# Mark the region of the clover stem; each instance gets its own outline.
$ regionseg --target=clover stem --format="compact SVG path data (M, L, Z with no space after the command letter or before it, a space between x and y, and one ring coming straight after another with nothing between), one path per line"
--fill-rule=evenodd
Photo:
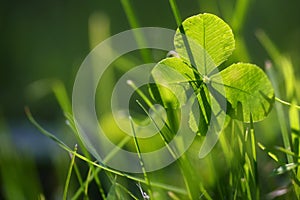
M275 97L275 100L278 102L284 104L282 105L292 106L300 110L300 106L299 105L295 105L293 104L280 99L277 97Z

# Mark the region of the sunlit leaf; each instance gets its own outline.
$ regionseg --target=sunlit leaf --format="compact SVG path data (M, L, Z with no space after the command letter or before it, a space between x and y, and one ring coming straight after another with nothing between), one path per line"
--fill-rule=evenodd
M260 68L255 65L246 63L238 63L230 66L222 71L221 70L221 74L225 88L226 96L227 101L229 102L231 107L235 111L231 115L235 117L241 116L243 121L250 122L250 115L252 115L253 122L262 120L270 113L275 97L273 88L268 78L264 72ZM212 78L211 78L213 82L218 82L218 80L215 80L213 76Z
M255 65L246 63L238 63L230 66L219 72L217 67L227 59L232 53L235 47L235 40L231 29L223 20L212 14L199 14L186 19L177 30L174 39L174 44L178 57L164 59L153 68L152 75L157 85L151 89L154 98L165 107L179 108L189 97L186 90L192 88L197 97L200 113L190 113L189 125L191 129L203 135L211 124L211 115L216 116L220 113L225 112L233 118L246 122L254 122L263 120L271 111L275 97L273 88L267 76L260 68ZM161 86L163 82L168 82L168 89ZM214 107L212 104L211 98L214 98ZM221 105L216 107L216 103ZM219 127L218 131L222 131Z
M190 80L195 80L194 76L193 71L182 59L174 57L164 59L157 64L154 68L151 73L154 80L156 84L151 86L151 92L154 99L165 107L169 107L176 108L180 107L180 104L184 104L187 100L186 93L186 89L190 88L189 83Z
M194 65L196 65L200 73L205 75L210 73L214 68L218 66L228 58L232 53L235 47L235 43L234 38L232 31L228 25L224 21L218 17L212 14L204 13L206 14L201 14L190 17L183 22L181 27L177 29L177 32L175 36L174 41L175 48L178 53L184 60L188 61Z

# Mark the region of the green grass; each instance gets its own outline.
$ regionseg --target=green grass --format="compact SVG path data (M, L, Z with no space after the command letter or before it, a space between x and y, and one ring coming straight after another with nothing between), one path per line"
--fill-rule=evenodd
M95 160L84 145L76 128L73 119L70 99L63 84L58 81L51 82L49 86L53 91L67 123L68 131L72 132L77 144L72 144L73 148L65 141L61 140L57 135L48 131L33 117L29 108L25 107L25 112L29 120L38 130L64 150L64 167L56 166L61 170L66 170L61 175L61 189L59 198L68 199L100 199L148 199L169 199L173 200L186 199L300 199L300 132L299 113L300 91L296 89L299 84L292 61L288 56L283 55L263 31L257 31L257 38L271 58L266 64L266 72L274 87L276 98L273 114L278 122L279 139L271 143L258 136L263 129L257 128L251 117L249 124L236 119L229 118L217 144L209 155L202 159L198 158L199 148L205 136L198 135L188 151L172 164L163 169L152 172L146 172L141 154L144 142L136 137L136 130L132 122L131 125L133 138L119 134L119 130L113 128L115 125L108 113L100 121L105 119L107 124L118 137L117 147L104 158L105 161L112 159L119 151L118 147L130 149L138 154L143 171L141 174L131 174L112 169ZM2 189L5 199L47 199L44 194L33 158L26 158L26 164L22 163L9 137L8 131L5 127L4 120L0 127L2 133L0 143L1 147L0 156ZM238 47L233 57L248 61L251 57L248 51L243 34L243 26L248 12L247 7L251 5L250 1L241 1L236 1L233 18L231 20L233 31L237 33L237 39ZM132 0L122 0L121 4L128 19L131 28L141 27ZM126 57L119 60L118 67L112 72L107 73L107 79L109 83L114 83L116 74L124 72L124 66L137 62ZM178 27L182 22L180 7L175 0L169 0L169 6ZM164 144L168 146L170 134L179 124L169 122L167 128L158 132ZM152 102L147 95L137 88L137 92L148 107L152 107ZM140 52L142 61L153 61L151 51L144 50ZM144 115L152 118L142 102L136 101L138 107L144 111ZM283 177L287 182L284 186L274 183ZM140 45L144 43L144 38L140 35L135 36ZM262 122L268 129L274 122ZM263 165L272 166L267 172ZM272 182L269 187L265 187L265 182ZM284 190L284 194L279 196L280 190ZM169 149L174 158L176 153ZM30 178L30 184L25 184ZM99 104L100 109L105 106Z
M149 173L145 170L138 139L134 137L134 146L139 156L141 165L143 169L142 176L127 174L107 167L99 163L92 161L90 156L81 142L73 122L70 108L70 104L63 86L55 84L54 91L56 96L82 149L83 155L77 152L77 147L74 151L52 134L43 129L30 114L29 110L25 110L32 123L36 125L44 134L56 142L64 149L71 154L71 161L65 184L63 199L67 199L72 172L76 170L76 175L79 188L73 192L73 199L79 199L82 195L85 199L89 199L88 189L91 182L95 180L100 194L103 199L120 199L124 198L133 199L147 198L148 196L152 199L195 199L199 198L210 199L263 199L265 194L261 193L260 177L257 158L258 144L254 123L252 121L247 124L237 120L231 119L228 123L220 140L220 144L216 146L212 153L202 160L197 159L195 152L198 149L197 140L192 146L181 158L172 165L158 172L157 174L163 173L165 176L158 175L154 172ZM299 146L291 146L297 144L289 141L297 140L296 136L291 136L288 128L293 128L294 131L300 130L295 120L291 120L289 124L285 119L284 106L288 104L289 114L291 119L298 119L298 106L294 106L289 103L279 99L280 95L277 83L279 83L272 71L272 67L268 67L267 72L275 88L277 100L276 107L281 130L284 147L283 152L286 156L287 162L277 159L276 152L268 151L268 155L273 155L273 159L280 164L280 174L287 173L291 178L295 197L299 195L299 188L297 184L299 174L297 162L294 155L299 155ZM273 58L278 67L284 62L284 58L280 59L281 55L277 53L272 44L263 33L259 32L258 37ZM138 21L130 2L125 0L121 2L132 28L140 27ZM85 161L89 167L87 177L83 178L80 171L76 167L76 158ZM182 21L176 1L170 0L169 2L177 24L180 25ZM246 14L245 3L238 2L236 13L239 17ZM236 18L233 22L233 27L238 33L242 28L243 21L237 21ZM104 171L109 184L101 182L106 179L99 179L100 171ZM148 97L138 90L143 99L151 107L151 102ZM145 52L141 54L144 60L149 60L149 53ZM296 83L289 83L286 75L286 79L287 90L292 90L291 85ZM125 136L120 144L124 145L129 141ZM141 35L137 35L136 38L141 44L143 40ZM173 184L170 180L181 180L180 184ZM164 141L168 142L162 131L161 135ZM142 105L143 104L139 104L148 116L150 116ZM135 136L135 129L132 122L132 131ZM126 181L123 180L119 182L119 178L125 178ZM109 185L107 189L103 188L103 185ZM200 142L203 138L200 137L196 139ZM264 146L260 144L260 147L266 150ZM172 173L165 173L171 169ZM134 183L139 186L134 187ZM291 191L289 195L294 195ZM296 103L295 99L291 102ZM169 130L172 130L172 124ZM119 153L115 151L111 153Z

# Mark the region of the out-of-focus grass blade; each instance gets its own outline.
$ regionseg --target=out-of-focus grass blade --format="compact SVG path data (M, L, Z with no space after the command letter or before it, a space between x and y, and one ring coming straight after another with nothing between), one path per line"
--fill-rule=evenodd
M277 103L275 105L278 117L282 135L284 146L287 149L291 150L291 146L290 141L288 130L288 125L286 121L286 116L285 116L283 108L281 104ZM271 63L266 63L266 71L271 81L274 88L275 94L278 97L280 97L280 94L278 84L277 86L278 81L274 73L274 71ZM288 155L287 154L287 159L289 163L293 163L293 159L292 156Z
M179 27L181 25L182 19L177 5L176 0L169 0L169 3L173 13L174 17L176 21L177 26Z
M231 24L233 29L236 32L240 32L243 28L244 23L245 25L245 20L249 9L251 6L250 7L251 0L237 0L236 3L234 12L232 16Z
M277 156L269 149L267 148L262 144L258 142L258 145L262 150L267 152L267 153L274 161L279 162L279 160Z
M259 30L257 31L256 32L256 37L257 37L259 41L267 52L271 58L271 59L277 63L280 63L279 59L281 58L281 54L277 48L270 39L267 35L263 30Z
M297 163L289 163L284 165L283 165L273 170L273 174L276 175L284 174L285 173L290 171L294 169L298 166L300 165Z
M132 28L137 28L141 27L139 24L137 15L135 13L133 7L130 2L129 0L121 0L121 3L122 5L128 20L131 27ZM144 49L142 50L140 50L142 58L146 63L151 62L151 55L149 51L150 50ZM137 34L139 33L135 34L135 38L138 44L139 45L143 46L147 43L146 42L142 34Z
M69 99L67 93L66 89L63 83L62 82L57 80L53 82L52 87L54 94L60 106L64 113L72 113L71 104Z

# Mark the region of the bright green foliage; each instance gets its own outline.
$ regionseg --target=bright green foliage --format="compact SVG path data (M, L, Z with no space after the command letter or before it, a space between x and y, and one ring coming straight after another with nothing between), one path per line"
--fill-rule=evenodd
M254 122L259 121L265 118L272 108L274 100L274 93L273 88L265 73L258 67L256 65L244 63L238 63L230 66L221 72L222 79L225 85L226 97L232 108L238 112L242 112L243 121L250 122L250 114ZM238 109L240 105L242 108Z
M155 98L159 97L163 105L170 104L177 108L186 102L187 98L184 93L187 89L192 87L194 91L197 95L202 117L209 117L211 108L211 98L215 94L207 95L207 91L210 92L214 91L220 94L226 99L227 103L226 113L232 117L245 122L250 122L252 117L253 122L259 121L265 118L271 110L275 97L273 87L265 74L260 68L255 65L246 63L241 63L233 64L220 72L218 70L219 65L223 63L231 54L235 47L235 41L231 29L223 20L212 14L200 14L186 19L178 29L174 38L174 45L179 57L167 58L158 63L152 72L152 76L157 83L168 82L170 91L158 85L156 92L152 92ZM200 124L199 128L204 128L209 125L207 118L205 124ZM170 71L176 71L176 73L170 73Z
M180 107L180 103L185 103L187 99L185 92L189 87L189 82L188 84L187 79L194 78L193 70L180 58L172 57L174 58L167 58L158 63L151 73L154 78L155 82L160 82L164 87L157 85L151 85L151 91L153 98L160 103L165 107L169 107L176 108Z
M228 25L222 20L216 16L212 14L198 14L200 15L193 16L187 19L183 22L181 27L178 28L174 40L175 49L183 59L193 64L195 63L200 74L209 74L214 68L218 66L226 60L232 53L235 47L235 43L234 38L232 31ZM191 59L191 53L193 57L194 63Z

